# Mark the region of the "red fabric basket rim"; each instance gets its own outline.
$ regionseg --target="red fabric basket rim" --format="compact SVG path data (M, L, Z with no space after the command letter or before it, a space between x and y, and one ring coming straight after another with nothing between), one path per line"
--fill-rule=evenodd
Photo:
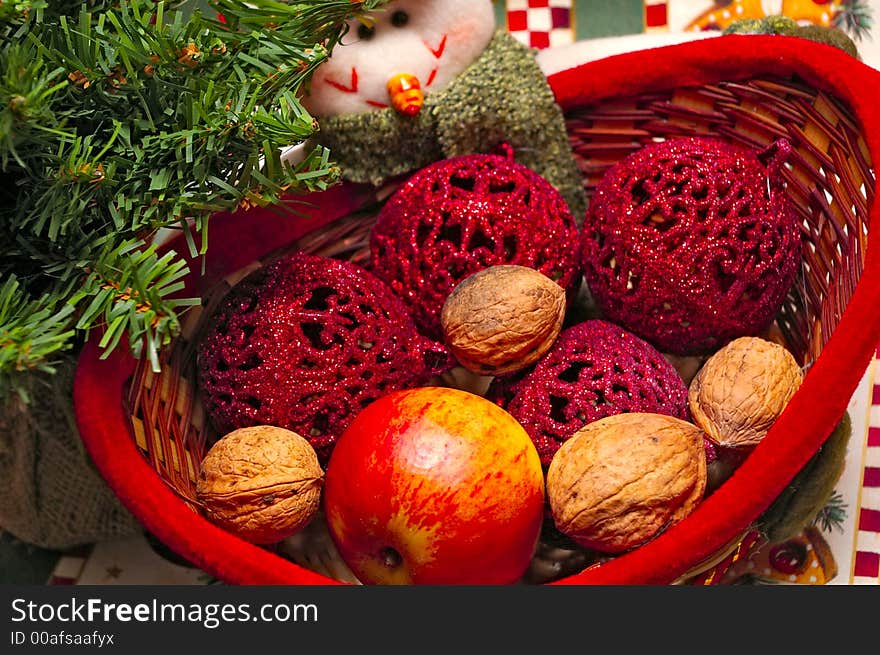
M880 243L880 200L872 203L865 269L837 328L806 376L803 385L768 434L728 481L701 503L692 515L639 549L552 584L669 584L738 538L807 462L839 422L880 340ZM98 471L132 514L162 542L206 572L230 584L330 585L339 583L223 531L191 511L164 482L136 448L122 402L124 386L136 363L121 347L103 360L94 334L81 352L74 383L75 413L82 440ZM868 90L878 88L880 73L831 46L792 37L731 35L607 57L556 73L547 78L562 108L678 87L744 79L759 74L797 76L849 104L862 128L873 163L880 161L880 106ZM266 241L280 243L277 233L282 228L287 243L356 209L372 192L366 187L345 184L308 197L312 203L302 219L284 221L265 209L242 215L219 214L213 218L205 275L196 282L201 289L263 255ZM190 268L199 271L199 261Z

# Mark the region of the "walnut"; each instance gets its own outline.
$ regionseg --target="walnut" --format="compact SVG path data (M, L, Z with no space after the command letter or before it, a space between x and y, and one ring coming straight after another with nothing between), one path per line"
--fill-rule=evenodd
M547 495L556 528L583 547L606 553L622 553L645 543L664 529L688 516L702 500L706 486L707 468L702 432L697 426L675 417L652 413L625 413L609 416L587 424L566 441L554 455L547 472Z
M211 447L201 463L196 496L205 514L210 521L245 540L258 544L276 543L292 535L307 525L319 509L324 474L314 450L307 440L295 432L272 426L263 425L238 429L224 436Z
M501 375L523 369L536 361L550 348L560 332L566 309L566 294L563 288L535 269L516 265L495 265L482 270L468 277L456 286L445 302L441 314L441 325L445 340L456 359L464 367L479 375Z
M689 405L694 423L701 427L713 442L725 447L752 447L761 441L802 383L803 373L791 353L782 345L757 337L741 337L722 347L706 361L689 386Z

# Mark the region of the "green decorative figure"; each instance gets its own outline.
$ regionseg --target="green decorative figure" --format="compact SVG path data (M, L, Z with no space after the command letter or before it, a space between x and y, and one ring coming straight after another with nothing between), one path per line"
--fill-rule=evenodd
M721 34L759 34L793 36L834 46L846 52L856 58L860 58L855 42L843 31L835 27L826 27L814 24L802 25L791 18L781 15L774 15L761 18L745 18L734 21Z
M840 422L819 450L759 519L759 526L771 542L779 542L791 538L817 519L832 499L835 487L844 470L847 448L852 432L850 415L846 412Z

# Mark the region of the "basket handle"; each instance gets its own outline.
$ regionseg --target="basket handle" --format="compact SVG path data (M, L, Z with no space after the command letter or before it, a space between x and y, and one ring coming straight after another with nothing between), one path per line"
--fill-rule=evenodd
M376 201L376 188L371 185L344 182L322 191L303 195L286 195L279 206L260 207L232 212L219 212L211 216L209 246L204 254L192 255L185 243L183 233L160 246L160 255L173 249L182 255L190 271L203 271L201 275L188 275L185 279L185 287L177 295L200 296L217 284L231 271L239 270L263 258L267 253L279 249ZM197 252L202 244L197 240Z

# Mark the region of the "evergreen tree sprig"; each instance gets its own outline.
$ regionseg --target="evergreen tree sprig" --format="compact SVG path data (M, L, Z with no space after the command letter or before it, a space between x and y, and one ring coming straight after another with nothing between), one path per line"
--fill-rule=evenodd
M207 0L213 14L183 3L142 0L19 1L0 5L0 161L4 184L0 184L0 277L5 308L0 315L0 395L11 386L14 373L52 369L52 361L98 327L105 356L125 341L133 354L146 357L158 371L158 352L180 330L180 314L199 300L179 296L187 267L178 252L159 253L150 240L163 227L183 229L191 257L208 250L208 224L213 213L263 206L279 206L279 220L299 220L293 211L283 215L281 199L335 185L341 174L328 151L316 147L294 166L283 157L288 148L306 143L320 126L298 102L312 75L348 30L348 20L382 8L386 1L311 0L287 3L270 0Z
M55 358L59 352L70 348L74 334L71 324L73 309L71 305L58 306L49 295L33 298L26 293L16 278L10 275L0 285L0 391L15 392L26 402L30 400L20 375L36 371L50 374L55 372Z

